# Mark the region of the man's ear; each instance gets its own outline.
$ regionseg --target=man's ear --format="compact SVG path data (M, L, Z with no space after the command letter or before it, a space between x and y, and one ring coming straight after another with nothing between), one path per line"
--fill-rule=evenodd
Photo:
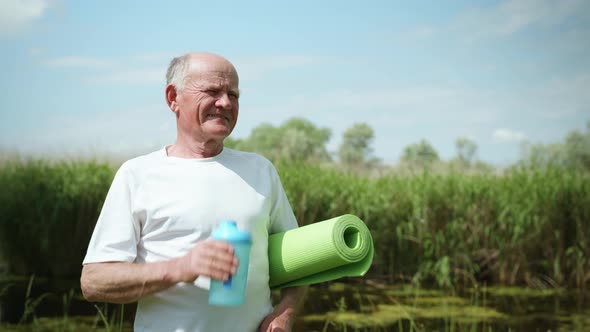
M174 113L177 106L177 102L176 100L178 95L177 92L176 87L172 84L168 84L165 89L165 93L166 101L170 109L171 109Z

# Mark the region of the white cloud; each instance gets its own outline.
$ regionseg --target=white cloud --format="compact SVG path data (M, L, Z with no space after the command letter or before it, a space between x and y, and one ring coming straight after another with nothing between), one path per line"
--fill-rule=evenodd
M82 80L85 83L97 84L104 83L115 83L133 85L160 84L165 84L165 67L159 67L157 68L146 68L138 69L120 70L109 72L105 74L85 76Z
M247 136L252 128L262 122L270 122L275 126L294 116L304 117L319 126L332 128L334 140L338 140L342 131L356 122L365 122L375 129L376 134L375 147L381 149L375 153L383 155L389 151L401 151L401 139L408 137L408 142L422 136L427 137L440 149L452 150L454 139L460 136L471 136L484 149L497 150L500 156L516 145L510 146L490 143L512 143L527 140L548 142L559 139L566 133L571 123L588 121L590 114L590 73L581 73L549 82L531 83L527 88L500 87L491 89L460 86L405 86L360 90L353 89L306 93L302 95L287 95L279 102L265 102L264 98L242 104L237 134L241 137ZM337 142L332 141L329 146L334 147Z
M55 113L38 120L43 122L43 126L39 127L31 123L22 131L26 133L27 141L23 142L17 137L2 137L2 142L8 146L18 146L20 150L26 153L42 154L46 153L60 155L71 153L84 155L100 151L118 154L135 154L155 150L172 141L175 137L175 122L173 114L167 109L166 103L157 103L131 106L97 113L83 113L77 114Z
M584 9L588 9L588 2L584 0L562 0L558 1L550 0L508 0L500 3L496 6L488 8L474 8L466 11L460 15L454 23L453 29L470 37L478 37L490 35L503 36L513 34L534 25L549 25L558 24L568 17L582 13Z
M64 56L43 61L44 64L50 67L75 68L96 69L100 69L113 67L118 63L112 60L92 57L74 56Z
M491 37L501 37L514 35L530 27L537 26L547 26L556 25L571 17L578 16L587 20L590 12L590 2L583 0L507 0L488 7L472 7L460 13L450 23L436 26L420 26L397 35L403 42L410 43L435 37L447 39L457 37L465 41L474 41L487 40ZM566 47L580 47L579 41L585 39L574 36L577 41L567 43ZM557 42L573 32L566 29L560 38Z
M280 56L266 56L253 59L240 59L232 60L241 77L245 80L257 80L274 71L319 64L341 64L344 62L348 63L351 61L340 58L321 57L301 55L282 55Z
M44 49L37 47L30 47L32 48L28 48L26 51L29 56L34 57L41 55L44 51Z
M51 67L72 68L85 68L89 69L102 68L132 68L135 66L141 66L155 64L160 65L165 67L170 60L174 57L174 54L167 52L150 52L128 56L123 56L112 58L106 58L87 56L72 55L70 56L62 56L43 60L42 63L47 66ZM30 54L39 54L40 49L31 48L29 51Z
M435 35L441 31L441 27L426 25L420 25L422 26L417 26L405 31L398 31L394 33L395 38L402 42L406 44L413 44L419 42L423 40L427 40Z
M111 58L105 58L73 55L71 56L64 56L42 60L41 63L46 66L54 68L86 70L92 70L89 72L83 72L80 80L84 83L96 84L107 83L115 83L132 85L155 84L165 82L165 74L168 62L174 55L168 52L153 52L127 56L123 56Z
M166 52L147 52L141 54L133 55L125 58L126 61L133 62L141 61L144 62L163 62L167 63L177 56L182 53Z
M254 59L239 59L234 61L236 65L241 70L249 70L257 72L264 72L271 70L285 68L290 68L298 66L311 64L317 61L313 56L305 56L289 55L287 56L273 56L261 57Z
M82 77L82 83L118 83L134 85L163 83L165 79L165 74L168 62L176 55L168 52L155 52L115 58L105 58L81 56L63 56L41 61L44 65L55 68L103 70L102 72L85 73ZM325 63L334 64L350 63L351 60L347 60L324 57L287 55L283 56L272 56L233 61L244 81L257 80L275 71Z
M42 17L42 16L51 5L53 1L47 0L2 0L0 3L0 35L7 35L16 31Z
M253 128L263 122L270 122L277 125L294 116L300 116L308 119L318 126L332 128L333 138L329 145L332 150L336 148L343 131L355 122L366 122L376 130L375 153L389 161L395 160L395 152L402 151L404 146L423 137L427 137L445 158L452 156L454 139L460 136L472 136L482 149L481 156L489 156L485 149L499 149L498 155L506 155L511 148L516 149L516 145L490 144L488 133L492 133L493 143L512 143L530 139L534 141L546 139L538 133L556 125L540 116L557 105L563 105L565 111L571 106L564 102L569 98L584 98L575 94L583 92L587 78L583 76L565 79L524 91L502 90L489 90L460 87L393 87L376 90L345 90L294 95L286 94L279 104L265 103L265 97L245 100L241 107L240 119L234 137L247 137ZM118 112L111 111L93 116L84 114L77 117L65 116L48 118L42 130L31 130L31 151L50 145L56 147L78 142L77 149L85 144L100 150L126 152L149 151L173 140L175 129L173 118L163 102L135 108L127 108ZM578 86L578 90L572 92L570 86ZM520 130L507 129L512 126ZM528 138L525 132L533 135Z
M261 118L273 113L273 119L277 117L276 110L281 109L280 118L288 118L294 116L301 116L311 119L322 117L326 119L331 126L337 122L348 123L355 121L374 121L376 125L390 124L396 127L408 127L424 121L431 121L441 117L452 119L471 125L494 122L498 113L493 101L497 99L497 95L489 91L464 88L445 88L434 86L422 87L395 87L372 90L343 90L322 92L315 95L294 96L278 105L270 104L264 104L252 105L251 109Z
M590 72L583 72L573 77L556 79L549 82L546 86L539 90L539 95L544 96L544 100L546 107L541 114L544 117L550 119L557 119L586 114L590 114L590 94L587 92L590 91Z
M494 142L499 143L506 143L519 142L523 141L527 139L527 137L524 133L516 131L514 131L507 129L501 128L495 130L492 135Z
M435 27L423 25L425 26L420 26L418 27L414 30L410 32L409 36L412 38L425 38L433 36L436 31Z

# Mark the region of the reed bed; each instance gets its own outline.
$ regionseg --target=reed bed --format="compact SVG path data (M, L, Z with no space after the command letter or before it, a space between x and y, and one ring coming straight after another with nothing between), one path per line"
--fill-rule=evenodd
M13 160L0 164L0 251L0 255L8 264L10 273L25 276L33 275L60 278L75 278L79 275L83 258L97 218L114 174L113 166L95 161L81 161Z
M343 171L335 167L306 164L289 164L278 162L277 166L300 226L348 213L358 215L370 227L375 243L375 261L369 277L392 282L403 280L449 287L482 283L544 287L586 287L590 281L590 174L557 168L533 168L515 167L501 173L464 174L459 171L436 173L425 171L411 174L386 172L378 177ZM111 162L85 161L12 160L0 163L0 255L8 264L10 273L76 279L94 225L117 166Z

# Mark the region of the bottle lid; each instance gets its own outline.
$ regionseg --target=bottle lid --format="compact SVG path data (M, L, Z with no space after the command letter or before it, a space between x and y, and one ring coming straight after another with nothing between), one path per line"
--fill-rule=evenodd
M214 239L227 241L230 242L245 242L250 243L252 242L251 235L247 232L238 230L236 222L232 220L223 220L220 224L217 229L213 232L212 236Z

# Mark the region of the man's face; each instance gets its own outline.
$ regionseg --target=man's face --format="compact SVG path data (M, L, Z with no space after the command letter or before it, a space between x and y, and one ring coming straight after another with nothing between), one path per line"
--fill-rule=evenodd
M188 134L197 139L204 142L211 140L222 140L230 135L237 121L239 106L238 100L239 96L238 84L239 80L236 72L232 65L226 62L213 60L205 63L201 62L191 67L191 73L185 82L184 89L178 93L177 99L178 107L177 115L179 128L184 134Z

